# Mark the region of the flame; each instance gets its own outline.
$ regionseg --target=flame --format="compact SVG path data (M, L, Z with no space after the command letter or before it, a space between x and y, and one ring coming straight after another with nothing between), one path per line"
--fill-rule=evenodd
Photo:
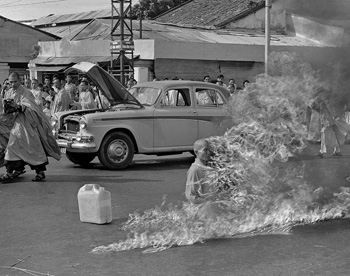
M230 114L235 125L222 136L207 138L213 152L210 167L203 181L210 186L215 196L210 201L196 205L185 202L180 206L163 203L162 205L143 212L130 214L129 219L123 226L123 230L129 233L127 239L104 246L99 246L93 249L93 253L114 252L144 247L144 253L155 253L176 246L192 245L209 239L220 238L243 237L267 234L290 234L292 228L296 225L313 223L328 219L349 218L350 202L350 188L342 187L339 193L335 193L328 201L323 198L323 188L314 189L303 178L305 167L303 162L285 162L291 157L305 148L306 127L303 123L305 106L313 97L322 84L317 75L309 66L299 62L289 54L278 54L272 59L271 72L275 72L275 76L258 76L255 82L247 90L231 99L226 111Z

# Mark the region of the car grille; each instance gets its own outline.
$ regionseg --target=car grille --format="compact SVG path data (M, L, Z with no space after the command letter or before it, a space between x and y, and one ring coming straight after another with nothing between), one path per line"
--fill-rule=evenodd
M77 116L73 115L71 116L67 116L64 120L63 127L60 131L60 133L75 133L79 132L80 127L79 124L80 116Z
M67 132L73 133L73 132L75 133L79 131L79 123L69 121L65 123L64 126L64 130Z

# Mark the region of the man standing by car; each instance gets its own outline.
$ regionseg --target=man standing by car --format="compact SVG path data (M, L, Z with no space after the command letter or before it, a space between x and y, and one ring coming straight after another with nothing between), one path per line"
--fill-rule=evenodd
M92 109L96 108L96 104L92 93L88 88L88 83L86 80L82 80L80 84L80 89L79 102L83 110L86 109Z
M66 78L65 89L68 93L70 97L71 101L71 102L78 101L79 97L78 92L77 94L77 89L76 85L72 82L73 80L72 76L71 74L67 74Z
M38 85L38 80L34 78L33 78L31 82L31 91L35 99L35 101L39 107L40 106L43 110L43 108L42 93L39 88Z
M59 78L55 78L53 82L55 88L57 92L54 98L54 100L51 109L53 114L57 112L65 111L69 110L70 106L70 99L69 95L66 91L62 86L61 82Z
M4 154L1 159L1 165L5 165L6 169L6 173L0 178L1 182L8 182L25 172L24 167L27 163L32 169L36 171L36 175L31 181L42 181L45 177L46 166L48 163L48 155L58 160L60 159L60 150L53 136L50 122L43 112L41 108L35 103L35 99L31 91L20 84L20 78L18 73L14 72L9 75L9 81L11 88L6 92L4 100L4 117L0 124L0 130L1 134L7 134L8 140L7 145L1 145L5 149ZM8 128L9 134L5 132Z

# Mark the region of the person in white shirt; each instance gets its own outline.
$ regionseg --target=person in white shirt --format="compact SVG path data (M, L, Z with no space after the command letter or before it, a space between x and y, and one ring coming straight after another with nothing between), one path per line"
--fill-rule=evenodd
M68 94L62 86L60 81L59 78L55 78L53 82L54 86L54 87L57 92L54 96L54 99L51 107L52 115L58 112L65 111L69 110L70 100L69 94Z
M42 95L42 93L38 86L38 80L34 78L33 78L31 82L31 91L34 96L36 104L42 108L43 108Z
M80 89L79 102L81 106L82 110L87 109L92 109L96 108L96 103L93 96L92 92L88 89L89 86L87 81L83 80L82 80L80 84Z

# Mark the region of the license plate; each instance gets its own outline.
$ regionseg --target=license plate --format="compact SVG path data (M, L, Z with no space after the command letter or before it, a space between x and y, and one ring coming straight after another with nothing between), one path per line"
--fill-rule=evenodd
M66 152L66 148L60 148L61 152L61 153L65 154Z

